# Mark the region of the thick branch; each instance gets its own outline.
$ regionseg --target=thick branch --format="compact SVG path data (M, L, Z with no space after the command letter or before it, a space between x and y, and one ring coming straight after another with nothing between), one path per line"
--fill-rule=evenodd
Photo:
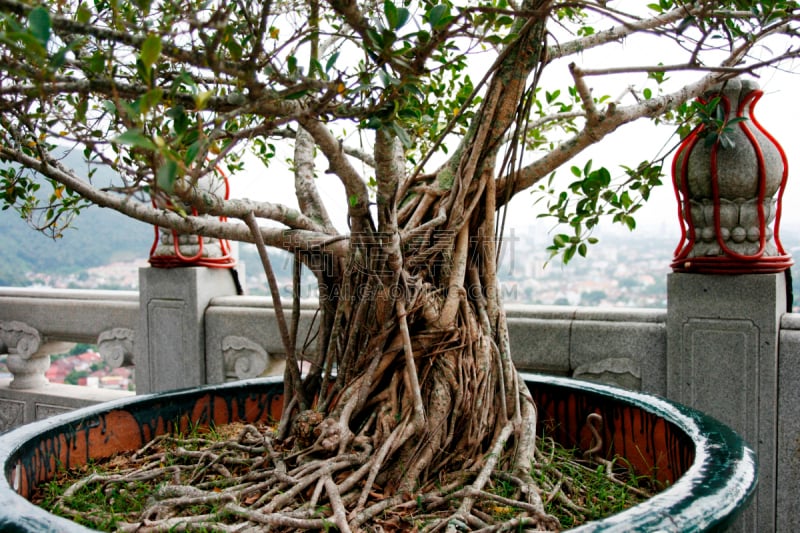
M664 27L677 22L691 15L699 9L695 6L691 7L682 5L666 13L644 20L622 24L603 31L598 32L588 36L563 43L559 43L548 48L548 59L552 60L572 55L613 42L618 42L631 35Z
M334 233L335 231L321 197L318 191L314 174L314 147L313 138L302 127L298 127L295 137L294 163L295 169L295 191L301 211L317 221L330 233Z
M397 201L396 197L398 189L404 177L404 159L401 145L397 139L384 130L379 130L376 134L375 159L377 164L376 169L376 177L378 188L377 198L379 221L379 231L387 233L397 233Z
M328 171L338 176L345 187L350 215L356 217L367 217L369 201L368 190L362 178L348 160L342 148L342 143L335 138L324 124L315 118L306 116L299 119L299 124L309 132L329 162L330 167Z
M216 218L197 216L182 216L174 212L156 208L148 204L125 197L101 191L95 188L62 169L51 165L46 165L34 158L0 145L0 155L17 162L63 184L98 206L110 208L134 219L160 227L172 229L183 234L193 234L224 239L254 243L253 237L245 225L231 222L223 222ZM348 250L347 241L312 229L290 230L283 228L262 228L262 234L267 245L293 252L316 250L342 257L346 256ZM253 207L252 212L258 216L268 217L276 206L245 200L229 200L225 203L239 206L225 213L245 213L248 206ZM239 215L228 214L234 219Z
M497 191L503 191L507 179L514 179L512 196L528 188L558 168L588 147L594 144L622 125L639 119L659 116L685 102L701 95L715 84L732 77L724 73L711 73L696 82L689 84L674 92L646 100L631 106L613 107L601 115L595 123L586 125L580 132L517 173L500 178L497 187ZM498 198L498 207L506 200Z

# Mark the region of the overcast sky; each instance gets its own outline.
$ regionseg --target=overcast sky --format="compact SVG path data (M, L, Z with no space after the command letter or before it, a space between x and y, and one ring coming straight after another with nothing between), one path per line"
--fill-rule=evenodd
M800 206L800 137L797 133L800 111L797 96L800 92L800 73L788 72L792 70L800 70L800 65L784 65L784 71L765 68L757 82L765 93L754 109L759 121L782 145L789 159L789 179L784 199L783 230L780 236L786 246L791 238L800 243L800 210L794 206ZM645 119L635 123L624 126L593 147L580 154L559 173L560 183L565 184L574 179L569 172L570 165L583 166L590 158L594 167L606 166L615 178L623 175L620 165L634 166L640 162L657 156L665 147L673 149L677 140L668 126L657 127ZM296 206L289 171L285 165L280 164L265 170L257 162L244 173L231 178L232 196L246 196L255 194L261 198ZM675 196L668 174L662 186L638 215L639 225L642 229L674 234L678 238L680 234ZM572 59L586 67L611 66L615 64L654 64L653 51L657 49L652 43L636 45L630 41L613 49L613 56L610 61L606 50L600 55L601 60L586 53ZM522 228L535 224L545 229L551 229L550 223L535 220L534 196L525 192L517 195L508 213L509 226ZM343 191L336 176L321 174L318 179L322 196L330 199L328 206L340 229L345 230L344 210L346 206ZM642 81L622 75L609 78L591 78L594 94L608 94L614 97L623 92L626 85ZM541 83L545 87L565 86L570 80L566 62L550 64L546 69ZM799 228L796 235L786 234L793 227ZM680 74L669 74L675 82L680 80ZM280 154L276 159L290 157L291 153ZM367 177L371 170L364 168L362 173ZM694 79L699 75L695 72L688 76Z

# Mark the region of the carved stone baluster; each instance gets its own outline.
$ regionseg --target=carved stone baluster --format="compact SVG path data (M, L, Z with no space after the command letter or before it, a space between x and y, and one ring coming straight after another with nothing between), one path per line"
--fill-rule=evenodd
M127 328L114 328L102 332L98 337L97 344L98 350L106 364L113 368L118 368L124 366L132 366L134 363L134 346L135 332Z
M41 387L47 384L45 373L49 367L50 363L49 353L42 350L41 336L36 329L22 322L16 321L0 321L0 353L7 354L7 367L14 377L9 387L16 389L28 389Z
M226 336L222 342L222 348L226 381L233 381L250 378L257 377L263 374L269 363L270 357L266 350L257 343L245 337L235 336Z

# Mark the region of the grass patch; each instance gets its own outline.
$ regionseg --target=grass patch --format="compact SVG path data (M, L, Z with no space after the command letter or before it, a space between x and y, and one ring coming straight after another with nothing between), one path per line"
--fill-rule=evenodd
M620 456L611 461L585 459L579 450L564 448L549 438L541 438L539 442L540 455L550 458L534 465L533 472L535 479L547 495L543 498L546 511L558 518L563 528L573 528L588 522L615 514L644 501L664 488L653 477L637 475L631 466Z

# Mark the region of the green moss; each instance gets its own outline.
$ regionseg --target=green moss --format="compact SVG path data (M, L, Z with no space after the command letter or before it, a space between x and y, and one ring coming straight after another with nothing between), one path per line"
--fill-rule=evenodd
M442 190L450 190L452 187L455 180L455 176L453 172L450 168L446 167L440 171L437 176L437 182L439 186Z

